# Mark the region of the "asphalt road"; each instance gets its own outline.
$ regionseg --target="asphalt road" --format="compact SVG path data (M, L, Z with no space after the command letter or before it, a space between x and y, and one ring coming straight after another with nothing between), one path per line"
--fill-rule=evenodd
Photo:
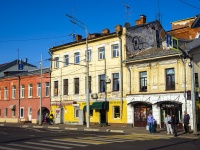
M0 150L44 150L56 150L69 149L80 150L78 149L85 150L144 150L188 150L200 150L200 139L195 137L191 138L181 138L177 137L177 138L160 135L148 134L130 134L95 132L73 131L53 129L46 129L24 128L12 127L2 126L0 129Z

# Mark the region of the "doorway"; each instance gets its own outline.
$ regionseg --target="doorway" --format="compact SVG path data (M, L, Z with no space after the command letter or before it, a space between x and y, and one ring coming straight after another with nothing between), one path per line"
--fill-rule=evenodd
M28 107L28 121L32 121L32 108L30 107Z

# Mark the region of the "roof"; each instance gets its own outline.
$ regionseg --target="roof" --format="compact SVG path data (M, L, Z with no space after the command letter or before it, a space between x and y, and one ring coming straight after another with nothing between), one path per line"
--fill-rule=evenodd
M4 63L5 64L0 64L0 72L1 72L17 64L18 64L18 60L13 60L15 61ZM31 64L27 63L26 66L35 67L37 67ZM22 60L22 62L23 62L23 61Z
M197 15L195 20L192 25L192 28L196 28L200 27L200 14L198 15Z
M195 39L187 43L186 48L188 50L190 50L200 46L200 38L196 38L198 39Z

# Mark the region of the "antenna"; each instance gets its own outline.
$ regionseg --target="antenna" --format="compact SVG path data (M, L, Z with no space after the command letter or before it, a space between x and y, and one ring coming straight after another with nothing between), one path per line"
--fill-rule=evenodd
M157 19L160 23L161 22L161 18L160 9L160 0L158 0L158 10Z
M72 33L68 35L71 36L72 36L72 41L75 41L75 37L74 28L74 24L72 24ZM73 5L72 12L72 20L74 17L74 7Z
M130 21L129 20L130 14L130 6L124 3L122 4L125 6L126 10L126 22Z

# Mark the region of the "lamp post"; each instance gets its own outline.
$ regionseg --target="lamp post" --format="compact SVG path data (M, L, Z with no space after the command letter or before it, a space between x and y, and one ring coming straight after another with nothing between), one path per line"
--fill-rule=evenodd
M90 105L89 90L89 68L88 53L88 31L86 25L80 21L73 17L67 14L65 15L67 16L72 19L74 19L69 21L72 22L72 23L77 25L85 30L86 36L86 100L87 116L86 114L87 118L86 120L87 126L88 129L90 125Z

